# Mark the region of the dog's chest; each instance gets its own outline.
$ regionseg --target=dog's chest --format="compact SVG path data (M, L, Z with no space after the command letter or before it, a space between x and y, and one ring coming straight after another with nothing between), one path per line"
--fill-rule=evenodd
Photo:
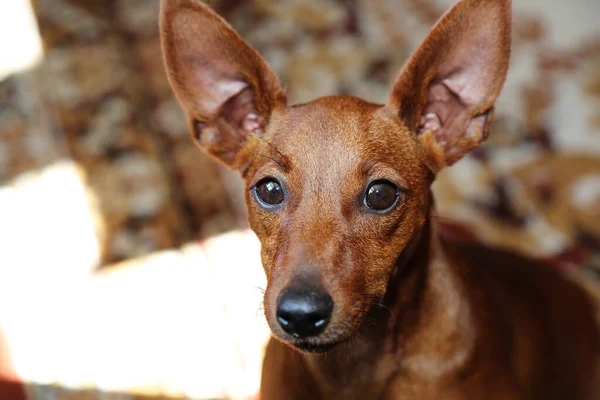
M308 364L324 398L329 399L342 399L346 400L379 398L387 385L397 372L399 363L394 355L383 352L381 348L375 348L364 343L356 343L351 347L341 349L324 357L320 355L307 358Z
M347 400L371 399L390 400L436 399L461 400L467 398L461 389L444 379L433 379L427 380L403 374L399 369L398 364L393 365L381 359L377 365L368 364L356 365L345 371L344 376L321 375L320 379L323 389L324 399Z
M322 391L323 399L348 400L370 399L387 400L411 400L416 399L431 400L493 399L519 399L518 394L513 391L512 385L506 382L504 374L490 374L476 368L470 373L465 374L462 367L441 372L439 367L428 366L431 371L427 372L410 367L400 352L383 352L370 349L370 351L355 353L353 357L342 358L342 354L332 357L327 365L320 363L312 365L314 374ZM490 394L489 387L495 387Z

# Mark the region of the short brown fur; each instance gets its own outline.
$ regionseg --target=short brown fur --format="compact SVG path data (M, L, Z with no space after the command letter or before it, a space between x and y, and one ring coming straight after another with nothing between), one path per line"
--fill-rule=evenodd
M250 223L262 243L261 256L268 282L264 301L265 315L273 334L265 356L260 399L598 399L598 369L600 338L592 304L583 291L554 269L507 252L453 242L440 235L430 188L436 173L485 141L493 114L493 106L507 74L510 52L511 0L463 0L445 14L398 75L387 105L372 104L350 96L331 96L288 108L284 89L264 60L222 19L198 0L161 0L161 33L166 69L176 95L186 111L194 141L206 153L241 173L247 184L246 198ZM301 339L285 332L275 315L280 294L300 281L328 292L335 303L328 325L321 334ZM402 193L395 207L376 213L365 204L365 191L375 179L388 181ZM279 206L270 209L257 200L254 188L266 179L277 181L285 194Z

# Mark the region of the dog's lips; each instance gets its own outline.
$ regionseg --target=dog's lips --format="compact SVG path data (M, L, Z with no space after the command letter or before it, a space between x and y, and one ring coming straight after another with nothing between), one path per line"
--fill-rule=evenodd
M280 335L276 334L274 335L277 339L299 351L307 353L325 353L333 349L339 345L350 340L355 337L355 333L349 333L348 336L339 336L334 338L330 337L324 338L317 337L303 338L299 338L286 334Z
M345 340L339 340L335 338L328 338L316 336L314 337L296 337L286 333L279 329L272 330L273 337L283 343L301 352L310 353L323 353L332 349Z
M293 340L285 340L286 343L299 350L303 352L312 353L323 353L327 352L335 347L340 342L325 342L321 343L304 339L295 339Z

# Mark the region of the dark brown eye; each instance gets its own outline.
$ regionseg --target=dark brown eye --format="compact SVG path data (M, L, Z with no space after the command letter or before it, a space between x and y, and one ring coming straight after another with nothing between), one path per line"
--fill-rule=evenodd
M272 178L265 178L258 183L254 188L253 192L256 199L259 203L263 207L267 208L278 205L282 203L284 199L284 194L283 189L281 185L276 179Z
M364 200L365 207L375 211L387 211L392 209L397 203L401 195L400 191L397 186L390 182L385 180L379 180L371 183L367 188Z

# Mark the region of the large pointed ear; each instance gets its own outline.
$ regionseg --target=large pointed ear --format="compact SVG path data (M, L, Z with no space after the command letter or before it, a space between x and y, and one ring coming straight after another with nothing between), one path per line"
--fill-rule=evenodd
M285 94L276 75L261 56L239 37L232 27L199 0L162 0L160 15L160 32L164 60L169 81L180 103L187 113L193 138L202 150L232 168L241 169L249 161L251 137L262 133L274 109L285 104Z
M485 141L493 114L493 105L502 88L508 70L511 41L511 0L461 0L438 21L425 40L403 67L394 84L388 106L401 117L404 123L417 137L422 146L427 163L434 172L455 162L468 152Z

